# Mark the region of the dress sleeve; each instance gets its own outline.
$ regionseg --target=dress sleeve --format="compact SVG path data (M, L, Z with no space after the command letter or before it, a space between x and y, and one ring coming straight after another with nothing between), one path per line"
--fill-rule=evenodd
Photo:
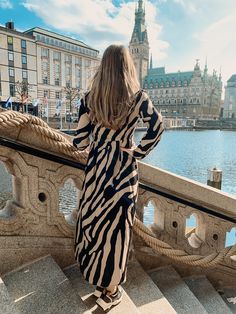
M137 159L142 159L149 154L152 149L158 144L161 138L161 134L162 134L164 130L161 113L159 113L148 96L144 91L141 99L143 99L140 106L139 111L139 115L142 120L147 127L147 131L146 132L140 141L139 145L133 150L132 155Z
M89 135L91 132L92 126L85 104L85 98L82 98L81 101L80 108L79 106L78 121L78 126L76 130L76 134L73 140L73 146L77 147L78 149L82 151L86 149L89 146L90 142Z

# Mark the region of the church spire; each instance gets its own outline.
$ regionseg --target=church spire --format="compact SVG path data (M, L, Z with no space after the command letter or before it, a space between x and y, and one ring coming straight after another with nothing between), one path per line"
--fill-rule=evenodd
M151 53L150 64L150 69L152 69L153 68L153 64L152 55Z
M145 13L143 7L143 0L138 0L140 1L136 2L135 15L135 23L131 40L131 42L141 42L146 41L148 42L146 29L145 20ZM137 6L138 4L138 8Z
M207 58L206 58L204 72L204 74L207 74L208 70L207 62Z
M138 3L138 9L139 11L143 9L143 0L139 0Z
M144 78L148 73L149 65L149 47L148 36L146 27L145 22L145 17L144 2L145 1L141 0L136 1L135 16L135 21L133 30L131 38L129 45L129 50L134 62L136 70L139 80L141 86L143 86L143 82Z

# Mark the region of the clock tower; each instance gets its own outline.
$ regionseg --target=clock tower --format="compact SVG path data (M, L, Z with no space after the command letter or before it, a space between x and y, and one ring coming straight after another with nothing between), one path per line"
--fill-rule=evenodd
M143 82L145 75L146 77L148 73L149 57L149 45L146 26L145 23L145 9L143 6L143 0L139 0L138 3L138 8L136 4L135 15L135 23L131 39L129 45L129 50L134 62L138 77L141 87L143 87Z

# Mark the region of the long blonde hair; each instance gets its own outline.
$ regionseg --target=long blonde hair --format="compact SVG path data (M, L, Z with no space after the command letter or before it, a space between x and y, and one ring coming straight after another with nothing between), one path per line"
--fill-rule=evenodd
M114 129L119 129L124 123L131 106L134 102L134 95L140 88L136 73L136 70L132 58L129 53L128 49L121 45L110 45L105 51L102 58L101 63L92 81L89 93L87 99L87 103L90 110L89 114L90 118L93 123L99 123L103 126Z

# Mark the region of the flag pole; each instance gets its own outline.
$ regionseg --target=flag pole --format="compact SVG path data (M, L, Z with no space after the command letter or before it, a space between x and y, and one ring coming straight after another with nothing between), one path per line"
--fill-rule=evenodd
M62 112L60 114L60 130L64 129L63 128L63 125Z
M48 99L47 102L47 123L49 126L49 112Z

